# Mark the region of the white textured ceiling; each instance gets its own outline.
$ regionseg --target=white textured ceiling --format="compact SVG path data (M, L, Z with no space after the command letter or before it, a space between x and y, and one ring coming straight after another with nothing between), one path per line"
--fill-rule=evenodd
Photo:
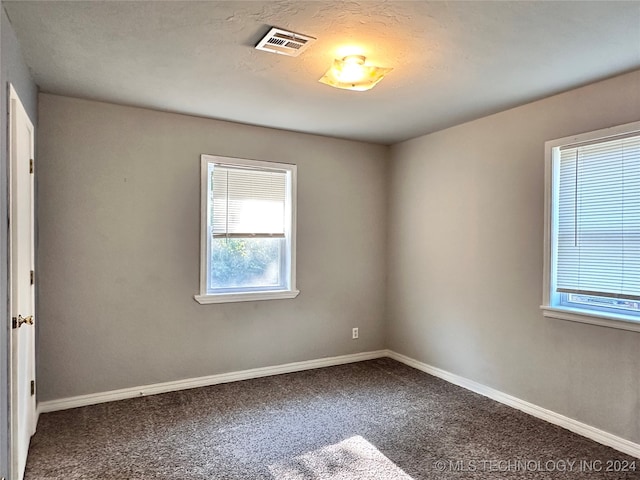
M545 2L317 1L101 2L3 2L34 78L42 91L304 132L389 144L427 133L640 67L640 2ZM395 68L377 87L367 93L337 90L317 82L335 58L348 53L362 53L374 64ZM313 36L319 39L296 59L254 50L254 46L272 25Z

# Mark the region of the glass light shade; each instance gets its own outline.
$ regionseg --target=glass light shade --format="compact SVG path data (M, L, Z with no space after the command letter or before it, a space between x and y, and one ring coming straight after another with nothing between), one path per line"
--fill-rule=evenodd
M359 91L365 91L374 87L393 68L387 68L365 65L365 56L352 55L343 58L342 60L336 59L331 67L319 81L320 82L338 88Z

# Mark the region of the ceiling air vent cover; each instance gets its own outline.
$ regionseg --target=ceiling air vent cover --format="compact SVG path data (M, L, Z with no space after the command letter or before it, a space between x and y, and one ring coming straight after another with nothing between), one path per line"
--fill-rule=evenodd
M308 47L311 42L316 39L313 37L292 32L273 27L261 41L256 45L256 49L279 54L296 57L304 50Z

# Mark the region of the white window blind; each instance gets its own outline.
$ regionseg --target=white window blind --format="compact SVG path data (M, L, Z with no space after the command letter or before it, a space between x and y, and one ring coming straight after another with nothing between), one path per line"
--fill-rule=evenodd
M560 149L557 244L557 264L556 291L562 293L571 293L636 300L640 300L640 133L630 136L564 147Z
M266 170L254 168L233 167L217 164L213 166L211 180L211 221L213 237L241 238L252 237L266 237L285 238L286 220L287 172Z

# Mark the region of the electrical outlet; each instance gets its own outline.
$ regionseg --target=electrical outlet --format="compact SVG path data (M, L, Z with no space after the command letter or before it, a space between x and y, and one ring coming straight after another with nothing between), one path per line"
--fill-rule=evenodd
M352 339L358 339L359 337L359 331L357 327L356 327L352 329Z

